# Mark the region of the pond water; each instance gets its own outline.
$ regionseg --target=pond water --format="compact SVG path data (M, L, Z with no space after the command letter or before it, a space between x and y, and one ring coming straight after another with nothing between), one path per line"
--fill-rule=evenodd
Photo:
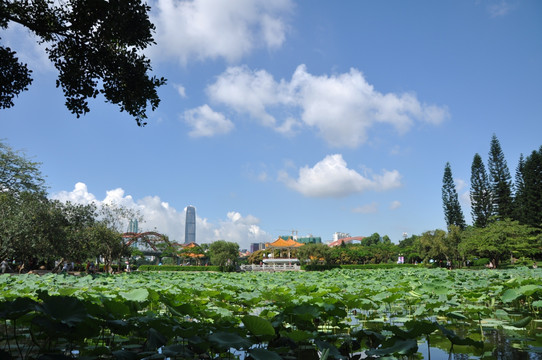
M460 360L483 359L520 360L524 359L533 360L542 360L542 320L532 320L526 328L513 328L509 326L498 325L494 327L483 327L481 332L478 324L458 323L449 323L445 325L446 328L452 330L463 337L467 337L477 341L484 341L484 350L478 349L471 346L451 346L451 342L441 333L437 331L430 335L429 346L427 340L418 339L418 350L417 354L410 356L409 359L432 360L448 360L455 359ZM376 330L382 327L369 322L364 325ZM495 322L490 325L498 324L499 320L495 318Z

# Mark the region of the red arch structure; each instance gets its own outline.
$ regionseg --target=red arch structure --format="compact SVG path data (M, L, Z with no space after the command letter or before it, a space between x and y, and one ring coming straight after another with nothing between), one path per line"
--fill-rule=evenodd
M175 245L170 242L165 235L155 232L149 232L137 233L131 232L127 232L122 235L123 239L126 241L126 245L130 246L139 239L143 240L146 243L156 252L160 252L156 246L157 243L165 242L169 246Z

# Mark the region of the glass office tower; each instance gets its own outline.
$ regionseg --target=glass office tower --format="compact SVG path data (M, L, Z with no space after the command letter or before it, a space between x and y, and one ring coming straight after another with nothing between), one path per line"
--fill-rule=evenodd
M186 210L185 234L185 244L188 244L192 242L196 243L196 218L195 209L193 206L189 205Z

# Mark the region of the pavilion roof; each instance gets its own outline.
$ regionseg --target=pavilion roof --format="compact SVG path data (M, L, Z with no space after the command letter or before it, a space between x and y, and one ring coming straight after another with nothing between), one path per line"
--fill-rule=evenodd
M267 244L267 247L287 248L292 248L299 247L305 245L302 243L300 243L292 239L285 240L281 238L279 238L275 241Z

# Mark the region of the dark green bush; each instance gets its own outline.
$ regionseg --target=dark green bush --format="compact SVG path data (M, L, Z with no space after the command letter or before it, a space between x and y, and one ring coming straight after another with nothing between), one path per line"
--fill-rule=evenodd
M473 266L479 266L481 267L486 265L489 264L490 260L489 258L478 258L480 259L475 259L473 262Z
M423 265L406 264L386 263L382 263L378 264L365 264L343 265L339 266L344 269L388 269L395 268L416 267L422 267Z
M340 265L330 264L309 264L305 265L302 265L301 268L302 270L309 271L322 271L329 270L340 267Z
M220 266L190 266L168 265L142 265L137 269L140 271L220 271Z
M379 264L355 264L349 265L325 264L312 264L302 265L300 269L307 271L322 271L329 270L337 268L346 269L389 269L394 268L417 267L424 267L424 265L405 264L387 263L381 263Z

